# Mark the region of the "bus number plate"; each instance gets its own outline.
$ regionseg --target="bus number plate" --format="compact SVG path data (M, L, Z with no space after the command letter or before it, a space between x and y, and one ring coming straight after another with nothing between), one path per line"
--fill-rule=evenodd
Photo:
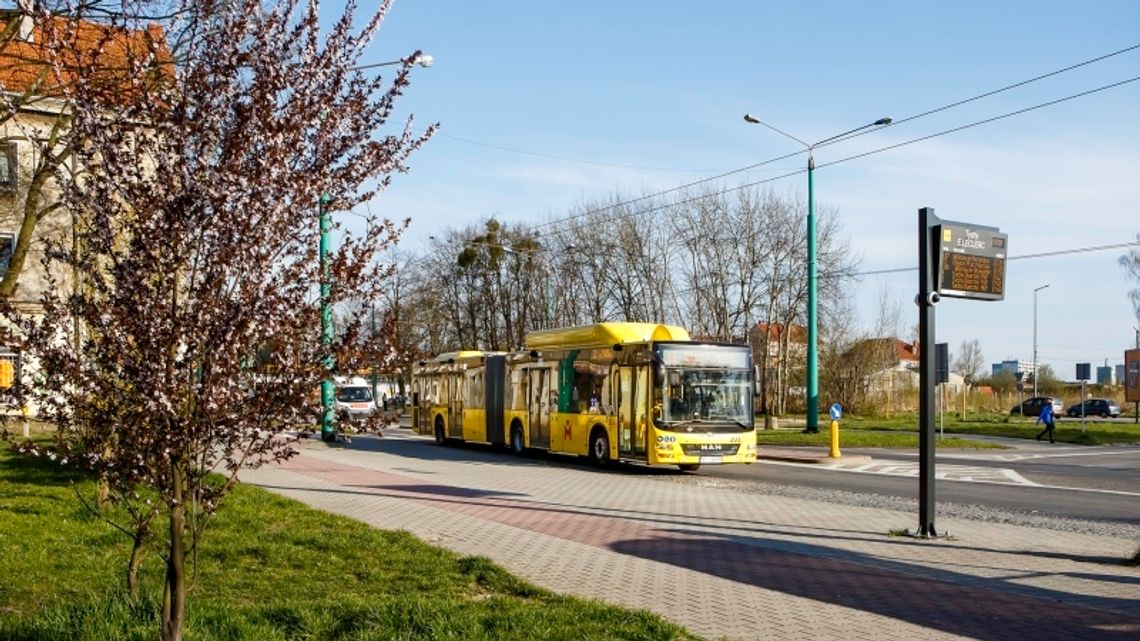
M698 461L702 464L723 464L723 456L700 456Z

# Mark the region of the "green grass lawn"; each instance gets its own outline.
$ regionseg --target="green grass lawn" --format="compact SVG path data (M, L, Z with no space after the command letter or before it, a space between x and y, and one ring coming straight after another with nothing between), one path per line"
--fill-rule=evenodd
M1035 418L992 413L986 414L967 414L964 422L958 413L944 415L945 432L957 435L983 435L1027 439L1033 439L1041 430L1041 425L1035 424ZM1140 426L1132 423L1092 420L1086 422L1083 432L1080 420L1064 418L1056 421L1055 439L1062 442L1081 444L1115 444L1140 443ZM914 414L901 414L888 418L845 417L842 423L843 430L869 430L917 432L918 417ZM935 424L936 430L939 424L936 416Z
M241 486L226 501L199 550L197 574L188 604L187 640L262 640L483 639L569 639L696 639L688 632L648 612L626 610L592 601L558 596L520 581L482 557L463 557L424 543L405 532L380 531L348 519L320 512L256 488ZM16 641L72 641L151 640L158 637L162 563L157 554L148 555L142 570L143 596L135 602L125 596L123 575L128 551L127 538L81 507L75 492L93 497L95 484L79 474L61 469L50 461L19 456L0 443L0 638Z
M1041 429L1034 419L995 413L967 414L965 421L957 413L944 415L942 422L945 437L935 440L938 448L991 449L1005 447L994 443L968 438L971 435L1034 439ZM918 416L912 413L898 413L890 417L875 417L845 416L840 423L841 447L918 447ZM1083 430L1080 420L1064 418L1056 422L1055 439L1060 442L1089 445L1140 443L1140 424L1094 420L1087 421ZM827 446L829 442L829 422L823 419L819 434L802 434L801 428L770 430L763 430L763 420L758 420L757 440L760 445ZM939 432L940 422L936 415L934 428Z
M840 448L867 448L876 447L917 448L919 444L918 432L889 431L869 431L865 429L851 428L844 424L840 430ZM830 435L827 426L822 426L818 434L806 434L799 430L757 430L757 445L817 446L829 447ZM984 441L947 436L936 440L936 448L977 449L1006 449L1001 445Z

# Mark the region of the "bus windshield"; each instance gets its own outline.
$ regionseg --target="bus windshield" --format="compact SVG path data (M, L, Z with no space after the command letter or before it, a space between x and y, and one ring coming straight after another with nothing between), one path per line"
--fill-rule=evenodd
M753 425L751 406L751 373L747 370L670 367L664 369L664 384L659 393L663 394L661 419L657 422L661 428L678 427L698 422L733 423L743 429L751 429Z

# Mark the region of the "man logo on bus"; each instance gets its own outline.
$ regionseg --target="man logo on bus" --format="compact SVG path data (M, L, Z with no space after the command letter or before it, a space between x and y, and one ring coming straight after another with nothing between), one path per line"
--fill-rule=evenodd
M571 422L567 419L564 425L564 440L568 441L572 439L572 431Z

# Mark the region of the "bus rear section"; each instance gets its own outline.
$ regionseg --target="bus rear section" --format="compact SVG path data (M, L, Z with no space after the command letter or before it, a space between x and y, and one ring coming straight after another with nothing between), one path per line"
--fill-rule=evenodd
M413 370L412 399L412 417L413 431L419 434L432 436L439 443L462 439L473 430L477 415L486 415L481 411L470 411L470 396L475 380L476 372L481 374L486 356L485 352L468 350L445 353L417 364Z

